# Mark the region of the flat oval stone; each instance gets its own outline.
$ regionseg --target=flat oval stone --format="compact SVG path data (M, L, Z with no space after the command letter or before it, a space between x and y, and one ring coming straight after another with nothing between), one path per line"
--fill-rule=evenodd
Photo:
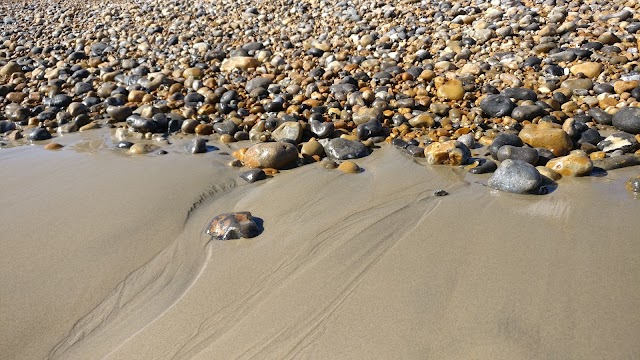
M497 159L497 153L500 147L507 145L516 146L514 147L519 147L523 146L523 142L517 135L508 133L503 133L496 137L488 148L489 151L493 159Z
M621 150L624 152L631 152L638 148L639 144L637 140L633 135L623 132L618 132L620 133L615 133L609 136L597 144L597 147L601 150L605 152L612 152L617 150Z
M508 160L503 161L488 182L489 186L498 190L519 194L530 193L539 188L542 183L542 177L536 168L532 165L523 161L506 159Z
M324 147L326 155L331 159L335 161L339 160L343 160L361 158L369 155L368 149L365 145L358 141L349 140L341 138L336 138L329 141Z
M538 154L536 150L532 148L520 147L516 147L509 145L504 145L498 150L497 155L499 161L503 161L507 159L516 160L520 160L526 162L535 166L538 161Z
M287 142L272 142L268 143L262 143L251 146L245 153L243 159L246 166L250 168L270 168L281 169L295 162L298 157L298 152L296 146Z
M614 114L612 118L612 125L619 130L627 132L633 134L640 134L640 108L632 107L624 107Z
M593 168L593 162L588 156L581 152L573 152L572 154L550 160L545 166L564 176L582 176L589 175Z
M331 136L335 130L335 125L331 122L323 122L316 120L311 120L309 123L311 132L320 138L326 138Z
M28 134L28 140L36 141L49 139L52 137L50 132L47 129L43 128L33 128Z
M250 212L236 212L232 213L227 213L216 216L208 224L205 231L212 239L221 240L230 240L244 238L252 238L258 236L261 232L260 227Z

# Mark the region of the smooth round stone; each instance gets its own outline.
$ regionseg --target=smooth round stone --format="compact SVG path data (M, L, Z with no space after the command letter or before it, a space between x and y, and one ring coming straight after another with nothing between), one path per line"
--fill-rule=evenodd
M550 160L545 166L564 176L582 176L589 175L593 168L593 162L589 157L580 151L576 151L569 155Z
M108 106L106 110L107 116L108 114L111 118L117 122L121 122L126 120L127 118L133 114L133 110L130 107L126 106Z
M435 123L435 121L432 116L427 113L422 113L416 116L408 120L409 124L413 127L420 128L429 128L434 127Z
M550 122L542 122L538 124L529 124L525 125L518 135L522 141L532 147L542 147L550 150L557 156L567 155L573 146L573 142L569 135L558 125Z
M468 164L471 157L471 152L463 143L454 140L443 142L435 142L430 144L425 148L424 153L427 163L431 165L450 165L454 166Z
M326 155L331 159L335 161L352 159L361 158L369 155L369 151L367 147L360 142L341 138L333 138L324 147Z
M6 133L6 132L14 130L16 127L15 123L11 121L7 120L1 120L0 123L0 133Z
M234 135L238 130L238 126L232 121L231 120L227 120L227 121L218 122L213 124L213 128L215 132L221 135L226 134L230 135Z
M368 122L373 119L377 119L379 121L383 121L382 113L379 109L375 108L370 108L362 107L352 115L352 121L357 125L363 124Z
M508 159L515 160L520 160L526 162L535 166L538 161L538 154L536 150L532 148L520 147L515 147L510 145L506 145L499 148L497 153L497 157L499 161L503 161Z
M296 146L287 142L271 142L267 143L262 143L251 146L244 154L243 160L246 166L250 168L267 168L282 169L294 163L298 157L298 152Z
M516 105L509 97L502 95L489 95L481 101L480 106L484 113L491 117L502 117L510 115Z
M216 216L210 221L205 230L206 234L210 235L212 239L221 240L228 240L244 238L252 238L258 236L261 232L261 228L256 221L250 212L235 212L233 213L227 213Z
M588 115L590 115L596 123L604 125L612 125L612 119L613 119L612 115L607 113L603 110L599 108L592 108L588 110Z
M320 138L326 138L331 136L335 132L335 127L334 123L330 122L323 122L316 120L311 120L309 123L310 129L312 133Z
M250 93L254 90L258 88L261 88L266 89L272 84L272 80L264 77L259 76L255 78L248 81L247 82L245 88L246 93Z
M502 91L502 95L519 100L524 100L537 101L537 95L532 89L525 88L519 87L521 88L507 88Z
M69 106L67 110L72 117L75 117L79 115L87 113L89 110L86 105L80 102L74 102L69 105Z
M213 128L211 124L198 124L194 130L197 135L211 135L213 132Z
M540 116L544 116L546 113L544 109L538 105L521 105L514 108L511 114L511 117L518 121L532 120Z
M137 132L144 133L150 132L154 133L158 131L158 126L153 120L136 115L131 115L126 119L126 123Z
M53 142L50 143L44 146L44 149L49 150L57 150L63 148L63 145Z
M630 191L636 193L640 193L640 175L638 175L631 178L625 183L625 187Z
M496 137L488 148L489 151L493 159L497 159L497 153L500 147L505 145L509 145L519 147L523 146L523 142L517 135L508 133L502 133Z
M129 154L136 155L140 155L149 153L158 149L158 146L152 144L136 143L131 146L127 152Z
M257 181L264 180L266 179L266 174L264 170L260 169L252 169L240 173L238 174L240 178L241 178L249 183L253 183Z
M612 94L616 91L612 85L605 83L598 83L593 86L593 90L595 94L599 94L608 93Z
M519 194L531 193L538 189L542 182L542 177L536 168L532 165L523 161L508 159L502 162L489 180L488 185L493 188L502 191Z
M404 148L404 149L407 154L413 157L424 157L425 155L425 148L416 145L410 144Z
M73 100L74 99L70 96L65 94L58 94L51 99L51 106L62 108L65 108L70 105Z
M359 140L365 140L371 137L380 135L383 133L383 129L382 125L378 119L372 119L366 123L358 125L356 129L356 135Z
M207 149L206 143L205 139L201 138L195 138L187 143L185 146L186 150L191 154L206 153Z
M578 144L582 144L586 143L590 144L598 146L597 145L598 143L603 140L603 139L599 132L594 128L590 128L580 134L580 136L577 142Z
M191 134L195 133L195 129L199 123L198 121L192 119L188 119L184 121L183 120L181 127L181 131L184 133Z
M34 128L29 132L27 137L29 141L30 140L34 141L45 140L49 139L52 137L50 132L47 129L43 128Z
M302 155L313 156L315 155L320 157L324 155L324 147L318 141L312 140L313 141L306 142L302 144L301 149L301 153Z
M612 118L612 125L619 130L627 132L633 134L640 134L640 108L632 107L624 107L614 114Z
M440 98L447 100L451 100L458 101L463 99L465 93L462 82L456 79L449 79L437 87L436 95Z
M337 168L343 172L346 173L359 173L362 171L360 167L355 163L351 161L347 160L347 161L342 162Z
M286 121L281 124L273 131L271 135L274 140L279 141L290 141L295 143L299 143L302 138L303 131L302 126L299 122L295 121Z

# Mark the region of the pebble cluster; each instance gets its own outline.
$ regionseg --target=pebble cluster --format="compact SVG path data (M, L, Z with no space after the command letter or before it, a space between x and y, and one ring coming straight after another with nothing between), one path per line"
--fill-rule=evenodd
M427 163L469 167L471 174L492 173L489 186L513 193L540 193L541 186L565 176L586 176L596 169L606 170L640 164L640 17L638 1L572 0L479 1L403 0L395 2L372 0L296 0L252 1L120 0L116 1L7 1L0 5L0 147L48 141L48 150L61 147L49 139L73 132L109 127L116 147L135 155L163 151L163 144L176 139L189 139L184 151L195 154L210 151L209 140L225 143L242 142L231 165L248 167L239 175L248 182L258 181L287 168L315 162L350 173L362 171L352 160L369 155L376 143L389 142L414 157L424 157Z

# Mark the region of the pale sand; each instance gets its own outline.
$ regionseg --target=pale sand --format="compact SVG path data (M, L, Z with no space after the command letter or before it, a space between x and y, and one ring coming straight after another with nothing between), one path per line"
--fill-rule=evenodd
M470 175L458 168L422 166L387 146L358 161L366 172L353 175L309 165L252 185L236 180L235 170L222 166L224 156L211 153L196 156L172 154L162 157L126 158L103 151L92 155L24 148L0 152L5 186L0 198L4 222L0 267L0 354L10 359L115 359L273 359L296 358L329 359L541 359L634 358L640 356L640 202L624 190L623 181L640 171L637 167L612 171L603 178L562 179L558 188L547 196L527 196L499 193L484 186L488 176ZM210 242L202 230L212 216L231 211L249 211L264 220L264 233L255 239ZM202 193L211 197L190 213ZM435 189L447 189L449 197L433 197Z

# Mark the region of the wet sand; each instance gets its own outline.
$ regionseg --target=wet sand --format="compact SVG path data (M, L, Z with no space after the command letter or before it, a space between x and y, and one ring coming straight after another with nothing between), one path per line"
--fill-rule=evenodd
M549 196L503 194L485 186L489 175L471 175L456 167L422 166L392 147L385 146L368 157L355 161L366 171L355 175L310 165L287 171L268 181L252 184L239 183L233 169L222 167L225 156L215 152L194 156L175 153L162 157L122 157L109 150L81 154L69 148L52 153L31 146L3 150L0 157L6 175L0 205L7 228L2 237L0 351L7 359L62 359L361 358L538 359L633 358L640 355L640 283L636 280L640 269L640 201L624 190L624 181L638 173L638 167L611 171L603 177L567 178ZM229 211L250 211L264 221L264 231L258 238L233 241L210 241L202 231L211 217ZM436 189L446 189L450 196L434 197Z

